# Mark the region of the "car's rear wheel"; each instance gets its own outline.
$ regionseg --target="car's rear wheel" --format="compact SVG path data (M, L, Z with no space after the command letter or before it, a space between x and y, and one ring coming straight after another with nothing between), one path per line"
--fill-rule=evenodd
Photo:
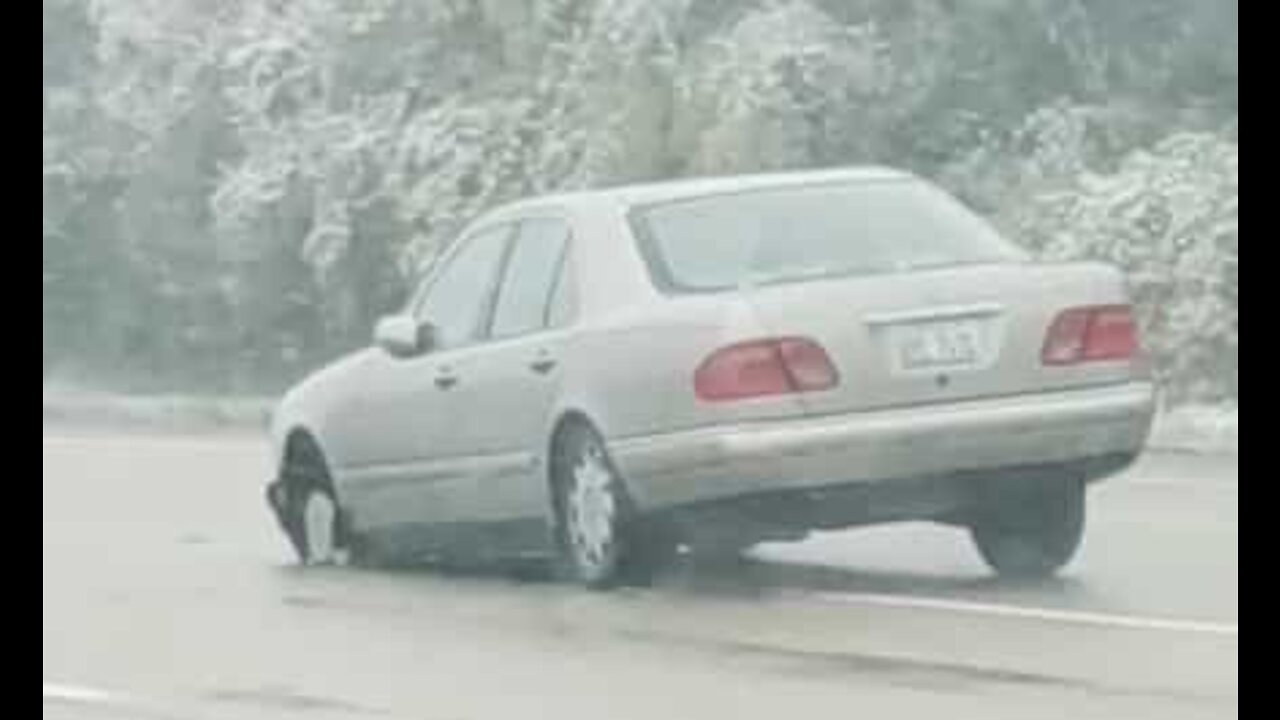
M1086 486L1082 480L1071 476L1042 481L1036 480L1002 486L987 497L970 524L971 537L985 562L1000 575L1018 578L1036 578L1050 576L1067 564L1073 557L1082 539L1085 518Z
M558 432L552 455L552 491L557 519L556 531L561 575L592 588L603 589L622 583L647 582L665 554L665 545L644 532L623 480L609 456L603 440L596 431L584 422L571 422Z

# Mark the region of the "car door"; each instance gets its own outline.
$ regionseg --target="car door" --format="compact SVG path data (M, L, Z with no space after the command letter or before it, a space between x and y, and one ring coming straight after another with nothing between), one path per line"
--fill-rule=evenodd
M368 438L364 467L359 470L360 479L351 484L367 514L362 524L387 525L452 521L474 509L461 459L473 452L469 434L480 421L466 412L463 391L470 385L469 366L484 337L496 285L514 225L506 223L485 227L463 238L411 300L408 312L430 335L429 348L406 357L380 352L367 379L361 435Z
M560 356L572 280L568 260L570 231L568 223L552 216L522 219L515 235L494 304L486 344L468 361L468 387L461 392L466 404L458 413L480 421L469 425L475 458L471 465L477 490L479 520L498 521L537 517L546 506L546 488L541 468L545 458L544 433L561 378Z

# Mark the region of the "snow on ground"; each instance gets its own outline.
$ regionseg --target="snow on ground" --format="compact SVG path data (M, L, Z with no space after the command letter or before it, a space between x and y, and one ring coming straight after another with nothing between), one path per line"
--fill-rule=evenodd
M1215 405L1200 405L1175 408L1161 414L1155 425L1150 442L1153 447L1166 450L1208 453L1225 453L1238 454L1238 402Z

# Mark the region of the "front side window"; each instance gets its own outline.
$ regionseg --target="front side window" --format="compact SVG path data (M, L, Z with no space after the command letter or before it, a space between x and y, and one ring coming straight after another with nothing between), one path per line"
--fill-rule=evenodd
M513 226L504 224L483 230L462 240L463 246L450 258L422 295L413 313L418 322L430 322L435 328L434 347L445 349L466 345L479 337L498 268L501 263Z

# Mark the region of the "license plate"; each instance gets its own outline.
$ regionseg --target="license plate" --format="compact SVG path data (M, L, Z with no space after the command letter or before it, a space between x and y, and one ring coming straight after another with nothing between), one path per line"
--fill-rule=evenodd
M897 327L893 334L893 353L895 369L902 372L921 372L947 370L969 369L981 365L985 357L984 342L985 336L983 323L976 321L954 321L956 322L911 324Z

